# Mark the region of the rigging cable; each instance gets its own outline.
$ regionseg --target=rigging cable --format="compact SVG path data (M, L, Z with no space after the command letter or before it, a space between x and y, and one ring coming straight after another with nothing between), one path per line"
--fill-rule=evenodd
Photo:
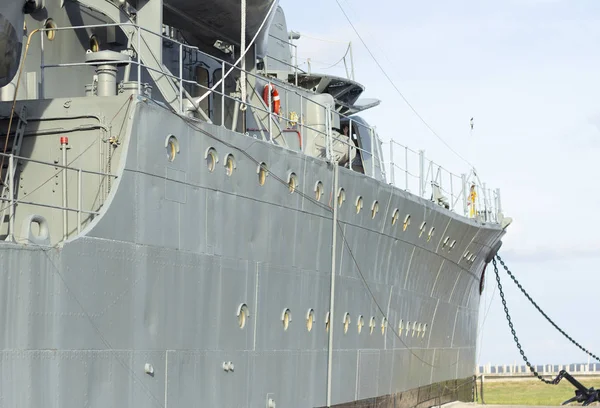
M386 78L398 94L410 109L432 134L437 138L454 154L472 168L474 168L474 165L470 163L467 159L450 146L429 124L419 113L399 89L372 52L360 34L341 4L339 0L335 0L346 19L361 42L373 60Z

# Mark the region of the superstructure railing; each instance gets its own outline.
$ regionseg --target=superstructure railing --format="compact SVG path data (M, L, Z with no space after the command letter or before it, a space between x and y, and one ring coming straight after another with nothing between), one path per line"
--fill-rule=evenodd
M273 101L270 93L266 103L252 103L248 100L242 100L239 93L227 94L225 87L225 79L243 72L238 66L168 36L156 33L132 23L114 23L41 29L41 89L44 96L44 70L96 65L88 62L71 62L45 65L43 43L46 30L85 30L104 27L128 27L135 30L131 40L135 35L136 53L129 63L137 68L137 92L142 93L142 70L152 71L170 79L177 92L177 104L170 104L179 115L186 115L192 110L200 110L204 119L211 122L210 115L203 112L199 105L207 98L218 96L221 100L220 125L226 127L225 100L231 101L236 107L247 106L264 115L267 127L256 129L268 142L280 144L276 139L285 140L282 133L297 132L301 151L304 145L306 132L311 131L324 137L326 141L325 158L330 161L334 160L333 143L344 144L348 150L348 168L352 170L352 157L360 154L364 164L366 158L370 165L369 173L374 178L379 168L381 177L389 183L424 198L433 200L442 206L465 216L487 222L498 222L501 215L500 191L487 188L474 171L466 174L457 175L425 157L424 151L415 151L391 139L385 143L380 140L375 128L358 121L352 116L347 116L335 111L332 106L321 104L307 95L308 91L297 87L299 69L297 65L297 51L294 50L295 64L284 63L291 68L295 78L293 84L245 70L246 77L285 89L287 97L294 94L300 101L300 117L295 118L273 112ZM142 33L160 37L163 42L169 42L179 49L178 73L174 74L160 63L160 70L144 63L142 58L150 58L140 52L144 37ZM221 78L205 86L197 81L184 78L184 55L191 55L195 53L221 66ZM304 123L304 105L323 108L323 115L327 120L324 128ZM351 139L353 126L366 128L370 138L370 150L355 145ZM333 114L349 124L350 134L346 136L332 129ZM197 88L205 92L200 96L192 97L186 88ZM383 145L388 145L389 161L383 159ZM283 123L294 124L285 128L273 129L274 125ZM402 159L393 152L403 151ZM296 48L292 42L285 43Z

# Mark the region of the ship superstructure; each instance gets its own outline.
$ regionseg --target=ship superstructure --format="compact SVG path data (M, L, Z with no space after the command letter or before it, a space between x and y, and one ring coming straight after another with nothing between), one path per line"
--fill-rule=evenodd
M358 113L379 103L361 98L364 86L353 79L302 71L298 67L293 40L299 35L288 30L283 10L273 0L138 0L20 0L0 5L0 135L3 139L0 242L1 350L0 405L25 407L116 406L289 407L360 406L428 406L471 397L480 293L484 268L498 249L509 220L502 215L499 190L489 191L473 173L456 176L394 141L390 151L414 156L417 169L408 169L409 159L384 164L381 137Z

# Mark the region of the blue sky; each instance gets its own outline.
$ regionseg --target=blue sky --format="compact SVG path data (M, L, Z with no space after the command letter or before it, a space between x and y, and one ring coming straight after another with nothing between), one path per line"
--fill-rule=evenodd
M506 0L502 2L475 0L413 2L382 0L377 1L339 0L367 44L407 99L446 142L475 165L482 180L501 189L504 213L514 219L500 253L534 298L561 327L596 354L600 353L600 325L595 323L599 302L594 290L600 281L599 190L597 179L600 145L600 2L589 0ZM353 43L356 79L367 87L364 96L383 100L380 106L362 116L376 126L381 138L426 151L426 156L457 174L469 171L468 165L454 155L418 120L385 79L341 13L335 0L280 1L288 19L288 28L314 37ZM530 307L503 274L508 302L521 343L533 364L585 362L588 357L566 341ZM519 362L519 356L508 329L492 275L490 267L482 302L482 315L490 310L480 335L479 363L500 364ZM338 61L344 53L346 45L304 38L299 41L301 58L312 58L314 71ZM344 76L343 65L323 72ZM470 136L469 118L475 117L475 132Z

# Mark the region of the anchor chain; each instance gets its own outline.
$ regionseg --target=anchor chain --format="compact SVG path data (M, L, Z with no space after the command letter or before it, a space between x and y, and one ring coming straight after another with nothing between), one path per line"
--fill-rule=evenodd
M547 321L572 343L582 351L591 357L600 362L600 358L582 346L558 326L537 304L530 296L511 272L505 264L499 255L495 255L500 263L509 276L517 286L524 295L541 314L545 317Z
M498 287L506 317L509 326L515 342L520 353L527 366L532 373L541 381L547 384L555 385L558 384L564 375L562 371L558 375L554 380L548 380L542 377L535 369L526 356L524 351L522 347L516 334L507 305L501 283L496 261L495 257L492 261L493 262L494 270Z
M583 407L595 402L600 401L600 390L596 390L592 387L588 388L583 385L565 370L561 370L557 376L553 380L548 380L542 377L528 360L516 334L506 302L503 289L498 271L496 259L497 258L505 270L521 291L536 308L548 321L574 344L591 356L597 359L597 357L582 347L554 323L539 307L522 287L514 276L508 269L500 257L497 255L492 260L497 283L502 302L508 323L515 342L520 353L527 366L534 376L546 384L552 385L556 385L564 378L572 384L576 388L574 397L562 403L564 405L574 402L582 403Z

